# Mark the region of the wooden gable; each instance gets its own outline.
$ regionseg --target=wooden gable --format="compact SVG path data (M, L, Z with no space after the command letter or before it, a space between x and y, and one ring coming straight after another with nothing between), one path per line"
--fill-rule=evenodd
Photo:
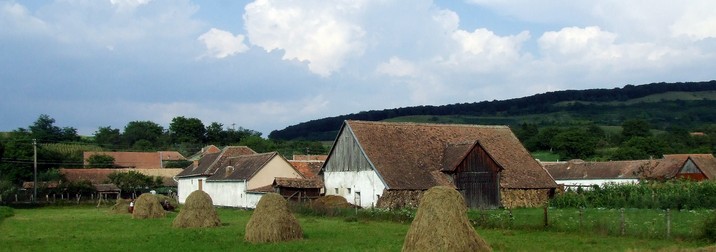
M368 171L373 170L372 165L366 156L352 131L344 124L326 161L323 168L323 172L337 172L360 171Z
M499 207L500 201L500 197L499 193L500 189L499 184L500 173L503 169L489 154L479 143L475 142L462 148L447 146L445 157L458 157L458 160L448 161L444 161L444 163L456 163L457 165L448 169L443 168L446 172L450 173L452 177L457 190L462 193L469 208L494 208ZM457 152L452 154L446 152Z
M679 178L683 178L691 180L698 181L706 180L707 178L706 176L701 170L693 161L690 157L683 165L675 177Z

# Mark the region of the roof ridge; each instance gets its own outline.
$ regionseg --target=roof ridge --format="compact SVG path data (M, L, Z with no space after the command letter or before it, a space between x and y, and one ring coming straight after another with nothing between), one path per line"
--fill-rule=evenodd
M404 125L427 126L450 127L465 127L488 128L496 128L500 129L509 128L509 126L505 125L493 125L471 124L458 124L452 123L448 124L432 123L410 122L397 122L375 121L351 120L345 120L348 122L353 122L371 124L395 125Z

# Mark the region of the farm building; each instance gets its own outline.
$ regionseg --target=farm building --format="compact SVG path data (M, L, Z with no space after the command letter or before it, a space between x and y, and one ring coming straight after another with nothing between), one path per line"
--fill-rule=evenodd
M85 167L92 168L87 166L91 165L88 160L92 155L104 155L114 157L114 166L120 168L156 169L163 168L165 167L165 163L171 161L179 161L186 160L186 158L178 152L174 151L160 151L156 152L83 152L83 158Z
M67 181L72 182L88 181L94 185L105 184L109 182L109 175L115 172L125 172L134 171L142 174L148 176L161 177L163 182L163 186L170 187L176 187L177 183L173 179L173 177L183 170L182 169L176 168L152 169L134 169L130 168L114 169L104 168L82 169L69 169L63 168L58 171Z
M315 199L321 196L321 190L324 185L322 180L316 178L312 179L306 178L289 178L277 177L272 184L274 191L290 201L294 201L303 202Z
M716 159L710 154L674 154L665 155L660 159L619 161L596 162L586 162L582 160L572 160L565 162L542 162L542 164L558 184L564 185L565 189L588 188L595 186L602 186L608 183L620 184L625 183L635 183L642 179L665 180L683 178L698 181L708 179L716 179Z
M193 160L193 163L188 166L175 177L178 184L178 201L183 204L190 193L196 190L203 190L204 184L207 178L214 174L224 160L231 157L235 157L243 155L249 155L256 154L256 152L245 146L227 146L219 152L208 153L202 156L197 160Z
M303 178L301 174L285 159L275 152L257 154L247 147L241 146L229 146L219 153L207 154L196 162L199 164L192 164L177 176L179 183L179 202L183 203L188 195L195 190L203 190L211 196L215 205L246 208L254 208L260 198L264 193L273 191L272 184L276 177Z
M440 185L453 187L462 193L469 207L476 208L538 206L546 202L558 185L521 144L508 127L504 126L457 125L345 121L341 128L322 170L327 195L338 195L357 205L368 207L392 208L417 205L423 192L431 187Z

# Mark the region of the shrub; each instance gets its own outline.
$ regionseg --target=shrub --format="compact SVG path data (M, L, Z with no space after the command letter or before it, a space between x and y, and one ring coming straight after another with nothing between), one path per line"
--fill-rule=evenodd
M701 235L704 239L709 241L710 242L716 242L716 212L714 212L706 219L701 227Z

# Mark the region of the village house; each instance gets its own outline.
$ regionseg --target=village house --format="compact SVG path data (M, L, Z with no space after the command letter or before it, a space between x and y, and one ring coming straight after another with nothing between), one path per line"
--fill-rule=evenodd
M235 157L243 155L247 155L256 154L256 152L245 146L228 146L219 152L208 153L195 160L181 172L175 176L178 186L178 201L183 204L190 193L196 190L203 190L204 184L207 178L214 174L223 162L223 160L231 157Z
M182 161L187 159L177 151L159 151L157 152L83 152L83 158L85 167L90 168L89 158L94 155L104 155L114 157L114 166L118 168L156 169L164 168L166 163L172 161Z
M248 208L254 208L263 194L264 193L273 191L271 187L274 181L278 177L293 178L303 178L301 174L290 165L290 163L276 152L265 153L226 158L213 175L206 179L206 185L204 189L212 198L215 205Z
M613 184L636 183L643 179L654 180L686 179L697 181L712 179L716 179L716 158L711 154L671 154L659 159L618 161L588 162L581 160L572 160L565 162L542 162L542 164L559 185L563 185L565 189L589 189L595 186L603 186L607 184Z
M521 144L508 127L504 126L457 125L350 121L344 121L322 170L326 195L338 195L357 205L364 207L396 208L417 205L423 192L431 187L440 185L453 187L462 193L468 206L472 208L517 207L530 207L545 204L558 185Z
M254 208L263 194L274 191L272 186L276 177L295 178L303 178L300 172L295 169L289 162L276 152L264 153L256 153L246 146L230 146L218 153L210 153L205 155L176 176L179 186L178 201L183 204L188 195L195 190L203 190L212 197L214 205L247 208Z

